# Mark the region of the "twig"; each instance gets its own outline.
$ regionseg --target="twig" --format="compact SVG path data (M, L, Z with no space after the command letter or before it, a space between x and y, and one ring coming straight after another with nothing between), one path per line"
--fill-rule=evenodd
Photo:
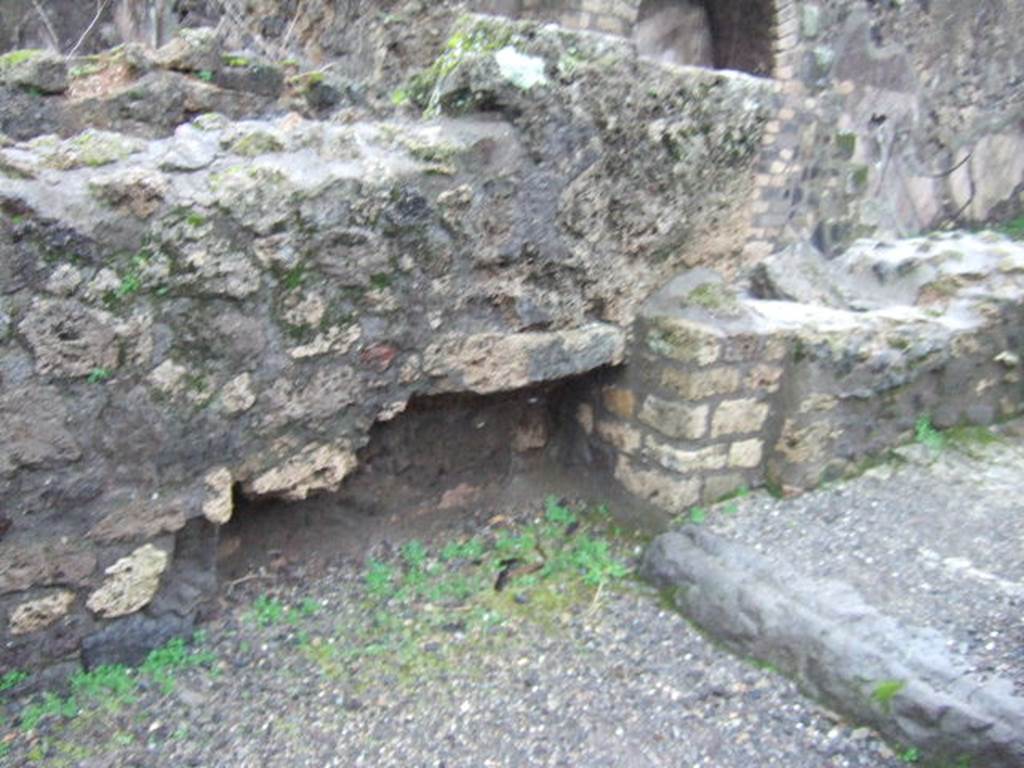
M236 586L254 580L274 578L270 575L250 572L246 575L230 581L225 586L229 595Z
M75 55L82 44L95 27L103 13L109 3L109 0L102 0L102 4L97 0L97 10L95 15L89 25L67 55L65 59L70 59Z
M280 45L280 51L283 55L287 55L289 42L292 34L297 22L302 14L302 2L300 0L297 4L295 13Z
M58 53L60 50L60 43L59 38L56 33L48 16L43 8L39 5L38 0L32 0L32 5L42 20L47 31L51 39L54 48Z
M605 582L603 579L599 584L594 596L592 603L586 615L588 617L592 616L595 613L599 606L600 597L601 597Z

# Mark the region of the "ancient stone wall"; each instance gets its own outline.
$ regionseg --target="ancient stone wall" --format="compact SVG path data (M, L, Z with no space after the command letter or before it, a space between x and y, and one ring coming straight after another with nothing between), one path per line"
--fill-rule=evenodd
M1024 5L998 0L978 6L947 0L924 3L866 3L837 0L822 2L783 0L779 3L776 77L783 95L778 122L771 124L762 157L749 251L752 259L800 240L811 240L824 254L833 255L860 236L906 236L945 226L1010 217L1023 209L1024 181L1024 38L1012 31L1024 25Z
M925 418L930 428L992 423L1019 413L1024 403L1024 247L995 236L953 235L895 245L866 243L816 279L825 299L815 304L738 297L713 274L700 270L678 277L649 301L636 324L626 369L606 374L575 412L584 454L614 477L627 492L672 515L765 482L781 491L798 491L858 470L862 463L913 437Z
M219 528L232 517L235 497L300 499L393 466L419 479L442 469L447 484L414 483L436 505L456 503L469 465L409 463L387 447L418 428L381 427L416 409L440 395L500 396L623 363L626 335L641 302L682 267L706 259L725 265L735 261L739 241L718 234L741 218L768 103L765 82L741 74L669 67L638 58L628 41L529 23L470 16L451 37L456 41L410 87L413 103L394 108L389 119L319 121L296 113L245 122L210 113L139 137L115 104L157 112L139 83L151 76L205 98L241 85L303 91L320 82L307 73L286 78L272 61L222 54L215 35L191 31L157 53L131 48L132 66L121 68L120 54L94 61L97 71L71 79L64 58L35 53L10 59L0 73L0 88L48 90L28 97L53 106L54 126L71 135L38 135L19 121L20 140L0 140L0 521L0 603L5 657L20 666L84 655L88 663L133 657L187 628L213 587L212 554ZM507 473L517 454L541 449L547 440L542 396L539 404L474 405L459 423L468 429L474 412L501 433L491 443L464 439ZM107 88L91 94L108 130L68 131L60 115L77 114L74 90L89 81ZM386 441L367 449L371 431Z

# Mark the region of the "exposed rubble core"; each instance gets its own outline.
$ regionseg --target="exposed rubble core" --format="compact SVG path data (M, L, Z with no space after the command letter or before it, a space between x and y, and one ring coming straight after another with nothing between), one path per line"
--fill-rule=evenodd
M150 141L106 127L69 135L41 135L2 148L3 352L3 511L14 523L0 546L0 573L18 577L4 589L3 606L20 617L52 587L73 588L81 597L59 605L76 619L9 646L17 659L42 660L67 652L44 638L86 637L145 607L154 633L162 633L158 585L172 590L181 537L193 520L208 521L210 534L231 518L233 488L250 498L300 499L339 487L357 468L372 425L396 418L413 398L452 393L490 395L543 385L623 362L628 328L643 297L685 264L705 259L734 265L740 242L706 244L713 231L740 217L770 98L766 84L740 74L666 68L636 57L628 42L473 16L460 23L444 56L416 81L415 93L434 117L340 123L299 116L241 121L207 112ZM192 31L146 58L139 72L199 67L216 55L216 37ZM39 560L18 564L44 524L48 539L68 541L61 562L81 563L70 579ZM528 448L546 445L546 435L528 427L507 439ZM542 80L527 84L516 79L521 60L537 67ZM196 599L173 609L172 624L192 614ZM217 76L197 87L228 92ZM647 96L632 99L637 78L648 84ZM437 488L436 500L459 484Z

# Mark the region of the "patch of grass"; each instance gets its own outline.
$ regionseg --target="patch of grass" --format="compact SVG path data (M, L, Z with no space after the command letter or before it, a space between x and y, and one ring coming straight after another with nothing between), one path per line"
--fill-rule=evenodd
M22 732L34 731L43 720L72 720L83 714L98 710L112 714L135 701L143 680L152 680L165 695L173 690L175 672L210 663L215 659L212 653L188 646L183 638L174 638L163 646L152 651L141 666L135 669L120 665L102 665L89 671L79 670L72 675L68 682L70 693L65 697L48 690L22 710L19 724ZM194 638L194 646L202 640L198 632Z
M14 669L0 675L0 692L6 691L11 689L28 679L29 675L25 671Z
M375 560L371 560L364 579L369 596L377 600L383 600L390 596L395 588L396 576L394 569L389 565Z
M993 445L1001 442L1002 438L988 427L977 425L956 426L946 430L941 433L946 443L950 445L965 447Z
M211 664L216 658L210 651L189 648L183 638L174 638L165 645L150 652L138 671L158 685L165 694L171 693L174 688L176 673L191 668ZM197 632L196 644L201 641L201 637Z
M114 375L110 369L102 367L98 367L91 370L87 377L87 382L91 384L97 384L102 383L110 379Z
M128 668L122 665L103 665L87 672L83 671L74 674L71 679L72 698L76 701L91 701L109 710L115 710L135 700L134 693L137 687L137 681Z
M595 605L604 589L629 575L629 569L616 553L617 542L598 534L596 516L574 509L554 496L546 499L543 514L531 522L502 529L490 535L450 541L435 549L416 539L405 544L393 559L368 561L363 580L364 607L369 619L364 623L339 629L339 635L328 640L313 638L302 646L302 652L328 674L346 677L355 691L378 684L382 677L402 683L420 683L456 663L460 654L501 641L517 623L528 622L545 625L567 620L580 606Z
M921 755L920 750L915 747L911 747L900 751L898 757L902 762L910 764L919 762Z
M280 623L283 619L285 615L285 606L279 601L266 595L260 595L254 602L249 614L252 621L262 626L270 626Z
M697 525L702 524L706 521L707 513L705 508L699 506L691 508L689 515L690 522Z
M23 731L33 731L42 720L51 718L70 719L76 718L80 711L73 697L63 698L51 692L45 692L40 700L27 706L21 713L20 726Z
M213 81L214 77L214 73L210 70L201 70L196 73L196 77L201 80L208 83Z
M224 55L222 58L223 63L227 66L233 68L244 68L249 67L251 63L248 58L240 56Z
M998 226L997 230L1016 240L1024 240L1024 215L1019 216Z
M293 267L285 272L282 279L282 282L287 291L294 291L301 287L305 279L305 267L301 264Z
M917 419L915 426L915 441L918 443L927 447L934 452L938 452L942 450L945 444L943 436L932 424L930 416L924 415Z
M890 679L879 681L873 688L871 694L871 698L881 707L884 712L889 713L891 709L891 701L905 688L906 684L903 680Z

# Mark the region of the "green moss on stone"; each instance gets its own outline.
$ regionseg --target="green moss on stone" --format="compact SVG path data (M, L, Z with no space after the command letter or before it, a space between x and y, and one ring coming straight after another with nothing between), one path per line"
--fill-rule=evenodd
M134 150L133 144L122 136L90 129L64 142L55 148L47 162L49 166L63 170L85 167L99 167L126 159Z
M447 77L470 55L496 51L508 46L515 38L508 21L463 17L456 23L456 30L447 42L444 52L428 67L411 78L406 91L410 99L423 108L426 116L438 115L440 108L435 87Z
M853 158L856 150L857 138L855 133L841 132L836 135L836 146L839 153L843 159L849 160Z
M282 151L285 147L275 136L263 131L255 131L239 138L231 145L230 150L236 154L247 157L254 157L265 154Z
M712 314L736 314L739 309L739 302L735 294L720 283L704 283L691 290L682 302L683 306L696 306Z
M45 51L40 49L18 49L0 56L0 72L14 67L23 63L39 57L45 54Z

